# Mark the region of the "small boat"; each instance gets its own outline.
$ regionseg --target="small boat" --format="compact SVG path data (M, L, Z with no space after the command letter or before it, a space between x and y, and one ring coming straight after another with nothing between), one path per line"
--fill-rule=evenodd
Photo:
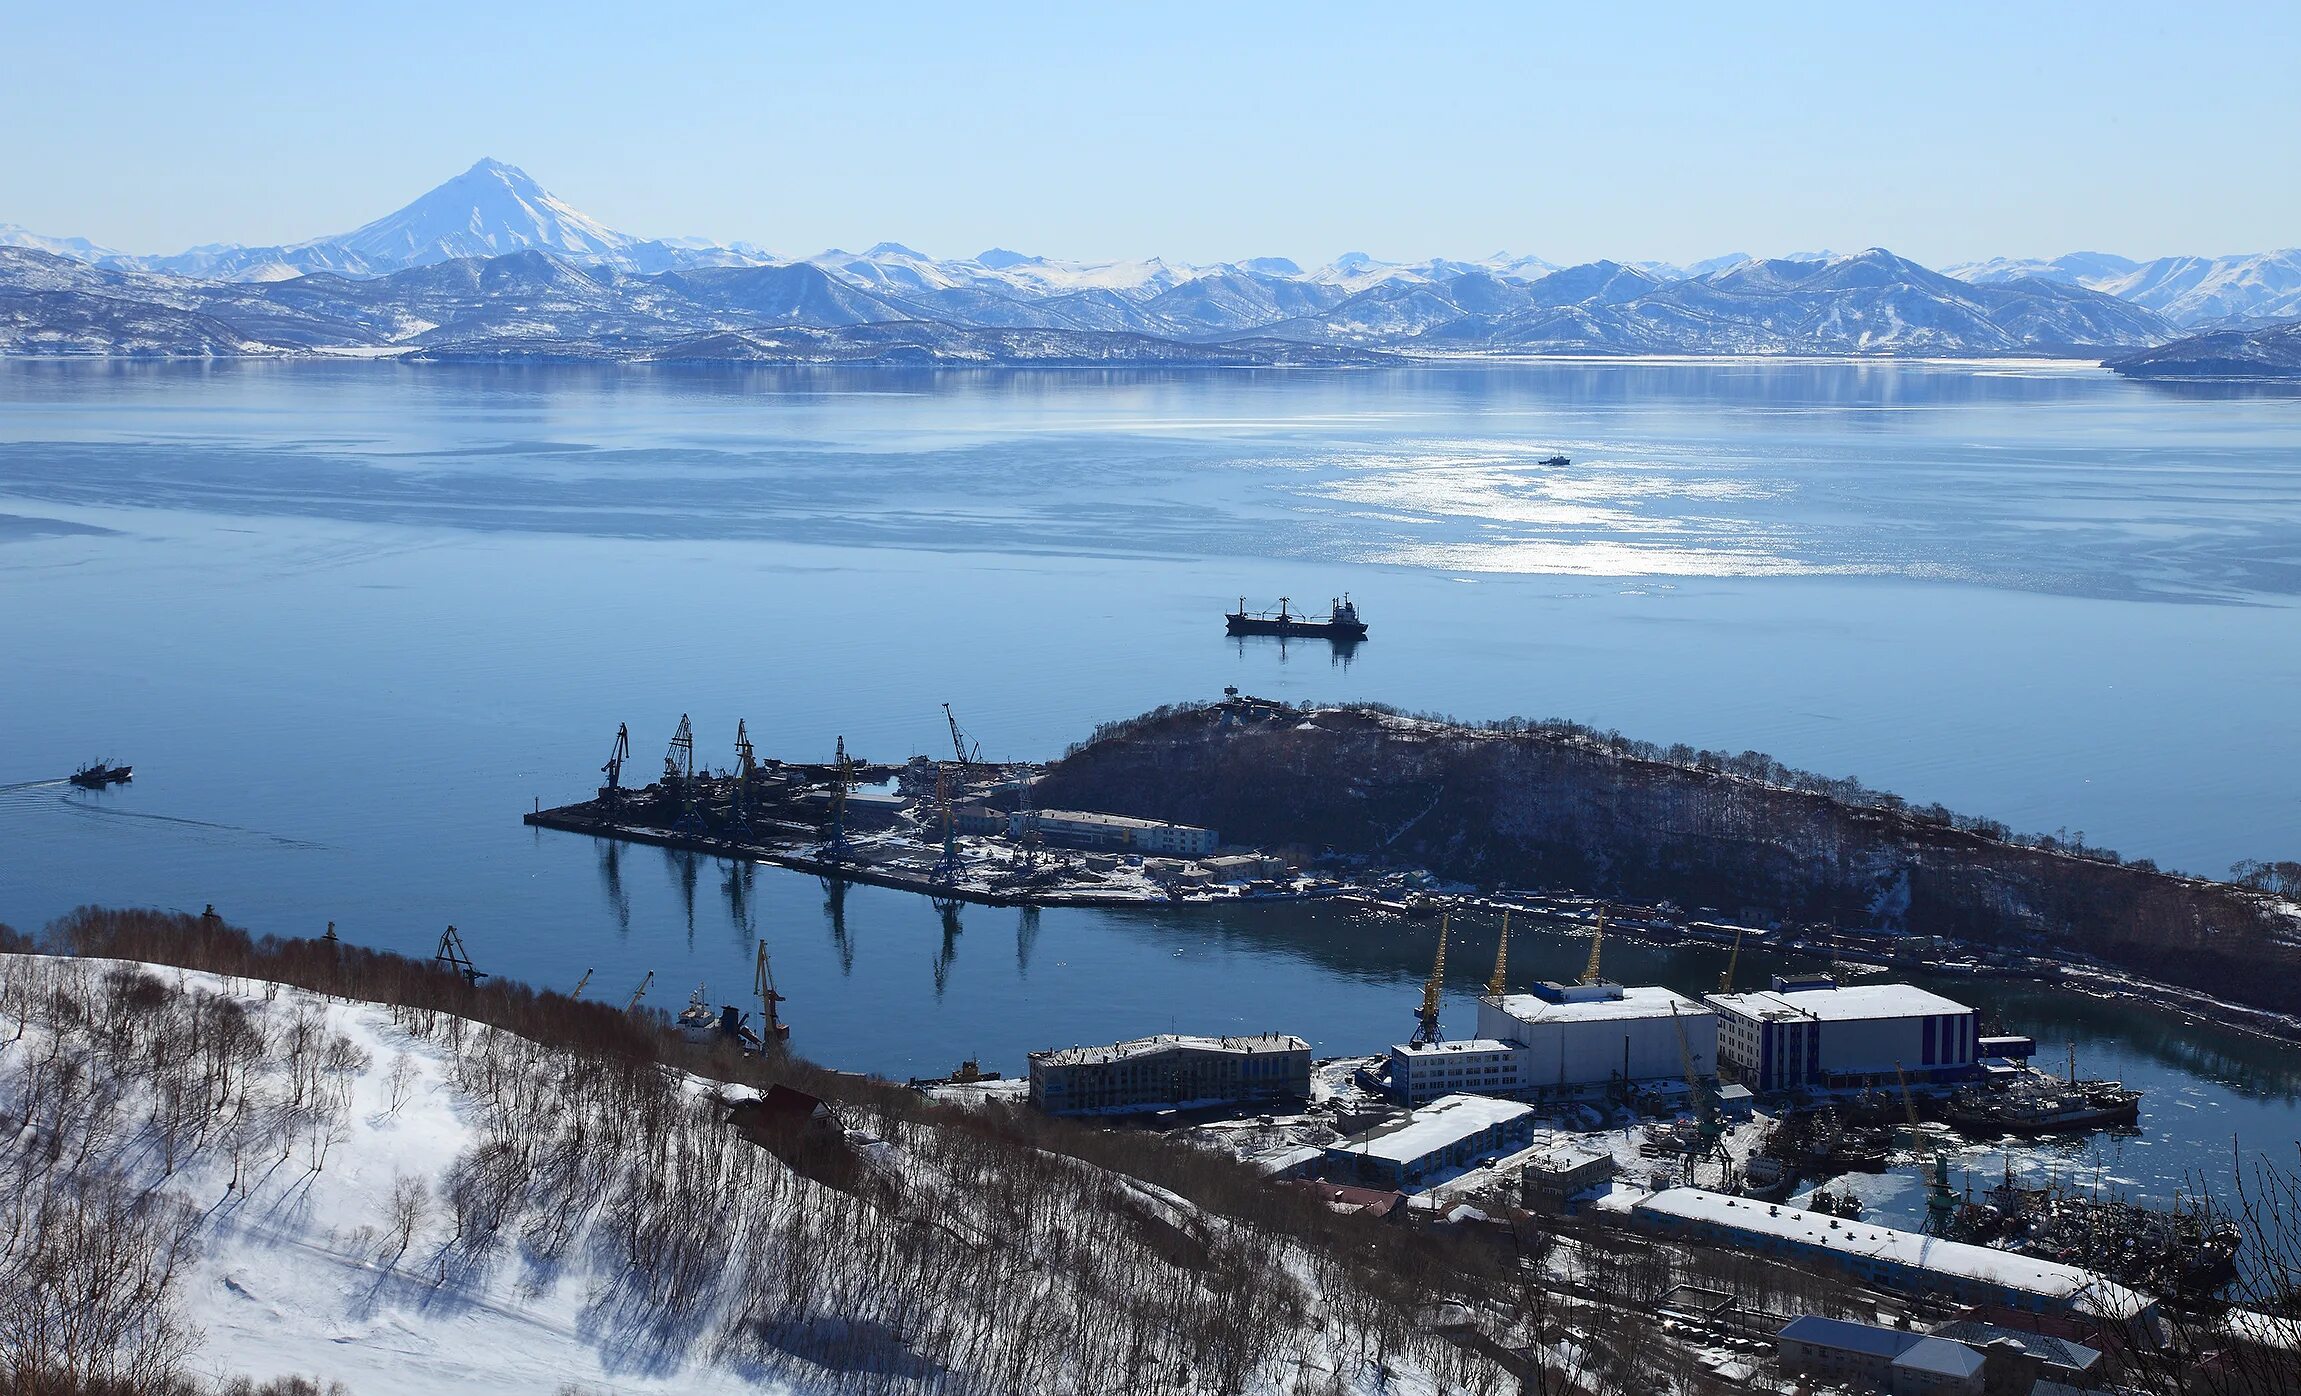
M714 1013L708 1000L706 986L699 984L686 1007L674 1021L675 1028L687 1042L705 1046L724 1040L734 1042L742 1051L755 1053L760 1050L760 1038L744 1019L748 1017L732 1006L724 1006Z
M1563 467L1571 464L1570 458L1562 454L1554 454L1536 461L1538 465L1546 467Z
M68 779L74 785L90 789L99 789L111 784L132 781L132 767L127 765L111 766L104 762L98 761L81 766Z
M1347 594L1330 602L1330 614L1316 617L1295 613L1290 610L1291 598L1282 597L1277 611L1248 612L1241 596L1238 610L1226 615L1226 632L1232 636L1263 635L1286 637L1311 637L1353 641L1366 639L1369 629L1360 619L1354 604Z

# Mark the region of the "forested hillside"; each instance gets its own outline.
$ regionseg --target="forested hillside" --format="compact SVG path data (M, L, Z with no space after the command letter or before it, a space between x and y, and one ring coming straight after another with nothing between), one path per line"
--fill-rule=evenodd
M1499 723L1485 728L1409 718L1374 708L1297 709L1251 701L1163 711L1103 728L1054 767L1033 798L1044 807L1079 806L1213 826L1228 840L1271 846L1301 844L1416 866L1480 885L1569 888L1638 900L1760 909L1786 919L1867 927L1907 881L1905 928L2012 947L2073 949L2164 981L2280 1010L2301 1010L2301 952L2293 906L2254 888L2171 874L2052 838L2020 839L2000 825L1787 769L1765 757L1664 749L1568 724Z

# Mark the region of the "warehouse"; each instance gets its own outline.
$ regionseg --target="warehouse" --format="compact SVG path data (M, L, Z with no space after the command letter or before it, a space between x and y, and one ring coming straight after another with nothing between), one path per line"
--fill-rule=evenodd
M1718 1048L1717 1017L1704 1006L1663 987L1628 987L1607 983L1564 985L1545 982L1529 993L1479 998L1477 1037L1516 1045L1518 1089L1545 1098L1579 1095L1614 1083L1683 1082L1689 1067L1698 1078L1715 1076Z
M1009 817L1008 833L1018 839L1034 834L1044 842L1069 847L1118 850L1196 858L1211 853L1218 844L1215 830L1098 812L1053 810L1017 811Z
M1528 1106L1477 1095L1449 1095L1398 1120L1327 1147L1327 1177L1403 1189L1439 1171L1465 1167L1528 1145L1533 1138L1533 1111Z
M1029 1055L1029 1100L1048 1114L1127 1113L1217 1105L1307 1100L1310 1092L1310 1048L1303 1038L1283 1034L1213 1037L1168 1034L1099 1046L1036 1052Z
M1783 1372L1900 1396L1980 1396L1984 1389L1984 1357L1974 1349L1952 1340L1898 1328L1808 1315L1791 1320L1777 1334L1777 1347Z
M1831 1264L1870 1284L2043 1313L2070 1313L2127 1324L2141 1324L2154 1314L2156 1302L2097 1273L2055 1261L1829 1216L1823 1213L1680 1186L1649 1194L1617 1193L1602 1198L1593 1206L1660 1233L1687 1236L1743 1250Z
M1769 990L1707 996L1705 1002L1717 1012L1719 1052L1745 1083L1760 1092L1816 1087L1860 1087L1896 1084L1898 1072L1914 1083L1955 1081L1977 1073L1978 1015L1973 1009L1931 992L1898 983L1841 987L1828 977L1777 978Z

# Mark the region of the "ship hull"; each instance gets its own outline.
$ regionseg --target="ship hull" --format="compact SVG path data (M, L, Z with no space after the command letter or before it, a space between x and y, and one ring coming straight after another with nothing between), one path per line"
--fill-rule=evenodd
M1369 628L1362 622L1327 621L1298 618L1257 617L1233 613L1226 617L1227 633L1234 636L1261 635L1295 638L1321 638L1335 640L1364 640Z

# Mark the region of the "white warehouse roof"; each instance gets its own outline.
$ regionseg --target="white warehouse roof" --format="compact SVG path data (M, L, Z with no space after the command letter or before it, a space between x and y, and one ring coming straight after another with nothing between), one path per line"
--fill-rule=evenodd
M2096 1317L2129 1319L2147 1312L2153 1301L2095 1272L2054 1261L1860 1222L1836 1221L1821 1213L1688 1187L1673 1187L1645 1196L1614 1194L1598 1204L1606 1209L1713 1225L1998 1286L2067 1303Z
M1555 1001L1536 994L1511 994L1497 1001L1502 1012L1528 1025L1554 1023L1668 1018L1672 1016L1707 1017L1711 1011L1702 1004L1661 986L1621 986L1618 997L1595 997Z
M1519 1050L1516 1044L1494 1039L1472 1039L1468 1040L1417 1044L1394 1044L1392 1052L1418 1058L1426 1057L1441 1058L1449 1054L1500 1052Z
M1411 1113L1407 1119L1379 1127L1353 1139L1331 1146L1331 1151L1408 1165L1498 1124L1513 1121L1533 1113L1529 1106L1485 1096L1457 1094L1445 1096Z
M1221 1037L1175 1034L1165 1034L1098 1046L1081 1046L1030 1053L1033 1062L1049 1066L1060 1066L1108 1063L1154 1055L1169 1050L1181 1049L1245 1055L1307 1051L1310 1044L1298 1036L1274 1033Z
M1789 990L1762 990L1706 996L1706 1002L1719 1009L1747 1018L1772 1021L1795 1018L1816 1021L1857 1021L1965 1014L1973 1011L1970 1007L1925 990L1902 984L1874 984L1839 987Z

